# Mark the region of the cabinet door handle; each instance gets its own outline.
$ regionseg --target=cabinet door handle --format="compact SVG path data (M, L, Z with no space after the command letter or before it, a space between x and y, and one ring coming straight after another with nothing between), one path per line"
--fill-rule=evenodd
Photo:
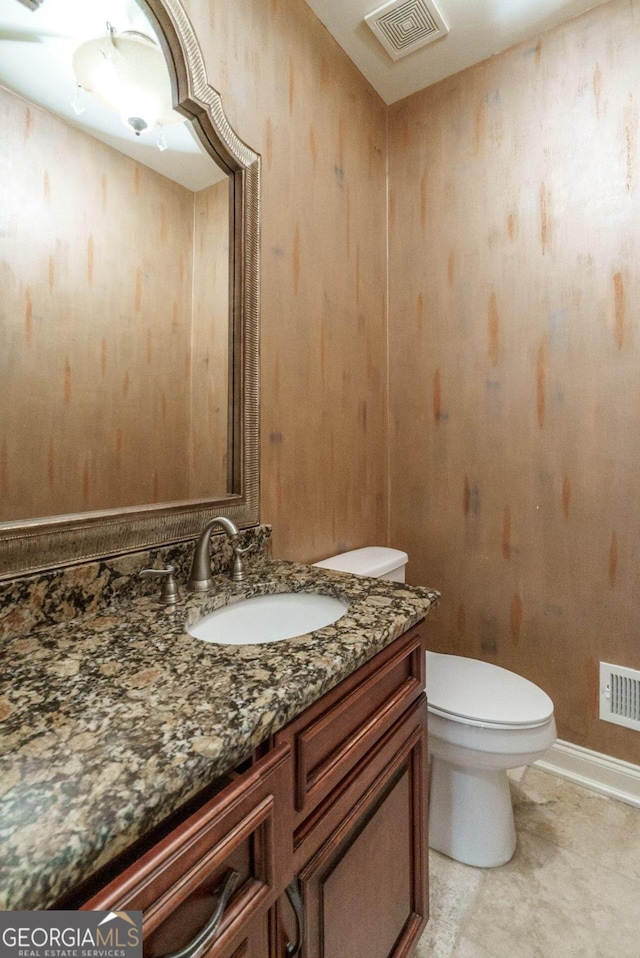
M294 912L296 919L296 934L297 940L295 944L288 942L285 951L286 958L296 958L300 955L305 938L305 915L299 879L295 878L286 888L286 894Z
M193 958L204 945L209 943L215 936L229 900L239 881L239 873L234 870L229 870L211 918L190 942L180 950L167 954L162 958Z

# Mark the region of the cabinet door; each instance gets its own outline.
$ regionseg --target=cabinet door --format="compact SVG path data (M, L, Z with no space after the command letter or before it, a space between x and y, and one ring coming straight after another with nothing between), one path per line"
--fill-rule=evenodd
M365 789L332 834L300 871L299 877L306 918L306 939L302 955L306 958L402 958L410 953L428 917L427 826L425 777L427 772L426 701L424 696L395 727L368 761L368 771L377 770L375 778L368 777Z

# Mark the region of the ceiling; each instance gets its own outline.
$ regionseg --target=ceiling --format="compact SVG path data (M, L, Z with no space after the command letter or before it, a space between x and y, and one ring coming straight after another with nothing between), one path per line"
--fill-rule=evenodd
M530 40L545 30L562 23L600 4L604 0L436 0L437 7L449 28L448 34L394 62L364 20L365 15L381 7L386 0L305 0L310 7L385 102L390 104L523 41Z
M75 47L90 37L104 35L107 18L120 31L131 29L153 35L152 28L133 0L49 0L34 13L15 0L0 0L0 84L51 110L77 126L196 192L222 176L190 131L189 124L182 123L164 128L169 149L160 153L152 136L136 138L125 129L117 116L108 113L83 95L84 113L78 118L70 106L77 87L70 63ZM310 7L385 102L392 103L457 72L582 13L603 0L434 0L450 31L446 35L394 62L366 23L365 15L383 6L383 0L305 0Z

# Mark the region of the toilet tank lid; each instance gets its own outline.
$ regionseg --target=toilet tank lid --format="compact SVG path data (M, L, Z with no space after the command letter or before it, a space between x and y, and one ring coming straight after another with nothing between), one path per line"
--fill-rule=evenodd
M333 570L359 575L378 577L383 575L406 564L408 560L407 554L401 550L385 547L365 547L335 555L314 564L317 566Z

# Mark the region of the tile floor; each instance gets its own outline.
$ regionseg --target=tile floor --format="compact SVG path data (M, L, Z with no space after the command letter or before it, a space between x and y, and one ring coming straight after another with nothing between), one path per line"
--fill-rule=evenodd
M640 809L603 797L533 767L517 771L511 781L519 846L511 862L496 869L477 869L457 863L435 852L430 852L431 919L417 947L415 958L640 958Z

